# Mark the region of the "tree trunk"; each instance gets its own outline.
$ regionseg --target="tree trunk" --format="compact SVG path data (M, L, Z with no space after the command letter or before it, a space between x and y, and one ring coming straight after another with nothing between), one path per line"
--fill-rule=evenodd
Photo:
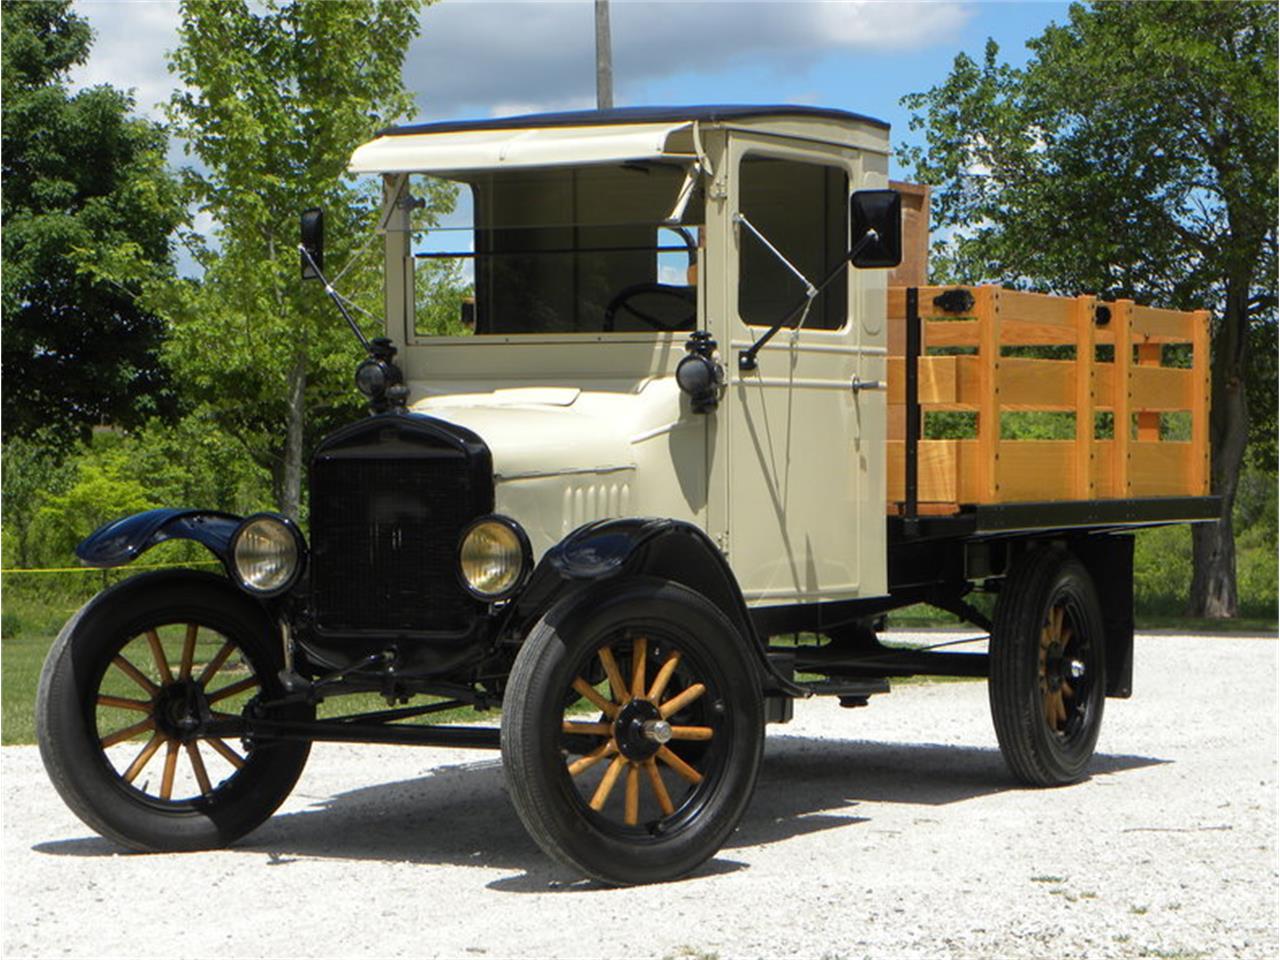
M1234 532L1232 526L1232 512L1248 436L1248 405L1245 387L1249 283L1246 277L1229 278L1223 319L1213 341L1210 434L1212 492L1222 498L1221 512L1216 522L1194 525L1193 530L1193 574L1187 615L1214 619L1235 617L1238 612Z
M294 363L288 375L288 413L281 483L278 495L280 512L296 520L300 520L300 508L303 465L303 455L305 419L306 355L302 351L295 355Z
M14 524L18 551L18 566L24 569L32 566L30 552L31 519L20 516Z

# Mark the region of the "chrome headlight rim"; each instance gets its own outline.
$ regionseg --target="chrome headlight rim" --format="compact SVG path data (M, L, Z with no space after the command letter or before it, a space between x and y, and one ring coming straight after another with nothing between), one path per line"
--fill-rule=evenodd
M245 517L234 531L229 542L226 563L230 575L240 589L258 598L268 599L280 596L292 590L298 583L306 566L308 554L306 542L301 530L295 521L284 515L268 511L262 511ZM253 524L264 521L272 522L284 528L291 537L295 546L296 562L292 571L282 584L266 590L256 587L242 576L236 560L237 553L241 539Z
M478 517L465 526L459 538L456 552L458 580L470 596L485 603L498 603L509 599L520 591L526 584L532 572L532 553L531 542L527 534L517 521L504 515L493 513ZM515 534L520 552L520 569L513 581L504 589L495 593L486 593L474 587L466 577L463 565L463 552L470 536L479 528L488 524L499 524Z

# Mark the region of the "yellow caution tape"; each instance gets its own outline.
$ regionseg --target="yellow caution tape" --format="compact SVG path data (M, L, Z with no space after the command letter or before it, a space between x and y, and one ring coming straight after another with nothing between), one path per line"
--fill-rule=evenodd
M87 566L55 568L20 568L0 569L0 574L44 574L74 572L89 573L109 569L119 569L117 568L102 568ZM131 569L145 569L154 568L220 564L221 560L207 560L205 561L189 561L149 564L130 564Z

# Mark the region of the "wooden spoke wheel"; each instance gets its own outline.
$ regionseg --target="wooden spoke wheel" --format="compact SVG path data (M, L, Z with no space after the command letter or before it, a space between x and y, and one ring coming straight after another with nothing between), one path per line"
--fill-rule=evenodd
M529 831L548 854L599 880L620 884L651 882L685 875L716 852L738 822L754 787L763 738L762 704L746 645L716 607L686 588L646 577L564 601L549 612L527 637L510 678L503 713L503 756L514 805Z
M281 664L276 634L257 605L221 578L182 571L134 577L98 595L66 625L51 649L42 674L37 703L37 734L47 771L66 802L90 827L130 848L148 850L196 849L225 844L258 825L284 800L306 761L307 743L256 745L207 733L208 722L234 720L256 705L282 693L275 675ZM314 710L291 707L285 717L306 719Z
M1033 785L1050 786L1074 782L1084 776L1100 730L1105 692L1104 628L1096 590L1085 567L1067 551L1056 548L1038 548L1020 558L1002 588L995 615L991 641L989 697L999 745L1009 767L1018 779Z
M584 670L572 681L571 689L581 697L568 706L561 724L563 761L581 799L608 830L621 826L651 836L661 834L695 800L717 759L715 739L723 706L722 693L691 673L685 654L669 640L637 634L603 642L593 653L607 679L599 690L583 678ZM598 709L596 720L577 719L577 715Z
M246 765L245 748L200 732L206 718L236 720L251 698L260 694L263 684L234 639L192 621L148 626L139 637L127 638L120 650L113 655L100 682L96 698L95 727L104 756L120 778L151 799L169 803L183 803L206 798Z

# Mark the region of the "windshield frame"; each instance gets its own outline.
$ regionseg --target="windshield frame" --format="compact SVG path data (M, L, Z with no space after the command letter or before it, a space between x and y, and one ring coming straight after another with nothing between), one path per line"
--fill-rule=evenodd
M404 344L416 346L440 346L490 343L563 344L583 342L650 343L685 335L703 326L703 291L700 283L705 240L701 222L690 227L686 216L706 206L703 201L691 204L691 197L705 193L703 169L697 161L687 156L671 156L618 163L554 164L536 168L468 170L464 172L428 171L383 176L387 189L382 228L388 236L388 268L399 255L404 257ZM478 265L486 252L474 249L485 228L479 226L480 214L473 213L472 226L436 228L436 236L448 230L463 232L473 240L468 251L424 247L421 239L433 231L412 227L410 213L417 203L412 192L415 179L426 177L448 182L472 193L472 211L479 211L478 183L488 177L511 176L519 190L520 180L552 173L599 175L603 171L637 170L648 173L655 168L675 175L671 192L660 204L666 215L641 221L593 222L588 217L576 223L521 224L539 230L649 228L656 234L654 245L619 247L585 245L544 251L514 251L518 256L563 255L571 258L594 254L641 253L654 257L654 284L690 292L694 314L692 328L686 324L672 330L606 329L477 332L458 335L444 335L422 332L419 322L422 304L418 303L413 281L422 261L467 262ZM687 283L663 283L663 277L671 272L660 258L687 255ZM473 269L467 271L473 285L469 296L473 311L477 295ZM404 216L386 216L386 209L404 210ZM401 235L401 243L390 243L392 233ZM683 244L669 232L684 233ZM506 253L493 253L495 259Z

